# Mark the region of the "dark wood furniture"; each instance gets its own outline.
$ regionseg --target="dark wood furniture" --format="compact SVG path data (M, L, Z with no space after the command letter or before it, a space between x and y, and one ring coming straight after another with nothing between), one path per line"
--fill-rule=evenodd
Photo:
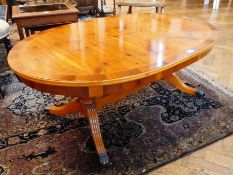
M35 5L21 6L13 6L13 13L12 17L16 22L19 34L21 40L24 39L24 28L26 36L33 34L35 30L42 30L53 27L58 25L70 23L79 21L78 20L78 11L72 4L68 3L56 3L52 4Z
M112 17L100 18L84 22L80 22L71 24L41 32L19 42L10 52L8 56L8 62L11 69L27 85L38 90L45 92L76 97L66 105L50 107L49 111L53 114L60 116L66 116L65 114L80 112L88 118L92 135L101 164L105 165L109 163L109 158L106 151L102 137L99 125L97 110L103 106L121 99L131 92L135 92L147 84L154 81L163 79L174 85L178 89L189 94L196 94L196 89L184 84L182 80L174 73L202 58L211 51L217 41L218 35L217 29L212 25L193 18L186 18L169 15L151 14L132 14Z

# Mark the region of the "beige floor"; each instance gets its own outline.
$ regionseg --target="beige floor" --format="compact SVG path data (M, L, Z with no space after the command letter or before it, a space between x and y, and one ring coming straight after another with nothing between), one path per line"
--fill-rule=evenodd
M219 41L209 55L208 55L203 59L192 66L206 73L210 76L217 80L222 84L232 89L233 91L233 3L231 0L222 2L220 6L219 10L212 10L212 1L210 0L210 4L209 7L204 7L203 4L204 0L166 0L168 5L164 12L168 14L199 18L206 22L209 22L215 25L219 30ZM233 136L230 136L213 144L171 163L151 172L150 175L233 175ZM151 12L154 10L150 8L144 9L135 7L133 13L147 12ZM125 7L123 12L126 13L127 7Z

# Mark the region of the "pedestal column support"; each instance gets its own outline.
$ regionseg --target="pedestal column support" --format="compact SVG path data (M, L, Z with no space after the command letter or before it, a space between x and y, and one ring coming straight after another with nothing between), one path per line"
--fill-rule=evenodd
M80 113L86 116L89 122L93 140L96 148L96 150L99 156L100 163L105 166L107 165L111 165L109 158L106 151L101 133L97 112L98 109L107 104L109 104L122 99L126 96L131 92L136 92L147 84L156 80L158 77L152 77L142 80L138 80L133 86L129 86L124 89L124 88L120 91L112 93L108 95L104 95L104 91L103 87L89 87L88 94L89 92L89 97L84 98L80 98L76 97L65 105L57 106L53 106L49 108L49 112L55 115L62 116L72 113ZM175 74L170 74L163 79L177 88L183 92L193 95L197 92L197 90L183 83L183 81Z

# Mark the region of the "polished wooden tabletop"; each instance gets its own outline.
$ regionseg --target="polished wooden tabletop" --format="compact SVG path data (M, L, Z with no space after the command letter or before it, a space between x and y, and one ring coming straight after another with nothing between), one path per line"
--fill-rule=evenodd
M217 32L216 27L193 18L180 17L161 14L132 14L112 17L98 18L83 22L79 22L55 28L39 33L19 42L10 52L8 56L8 61L9 65L14 72L25 79L32 81L50 85L67 86L73 87L98 86L121 83L138 79L152 75L170 69L174 72L183 67L184 67L200 58L213 47L217 39ZM176 70L171 69L176 66Z

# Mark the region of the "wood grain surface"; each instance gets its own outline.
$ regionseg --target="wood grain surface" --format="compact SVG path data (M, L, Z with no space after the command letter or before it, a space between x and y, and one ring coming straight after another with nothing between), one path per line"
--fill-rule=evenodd
M30 37L18 43L11 51L8 56L8 61L9 65L14 72L25 79L32 81L50 85L73 87L99 86L122 83L147 77L156 74L164 74L167 70L170 74L201 58L210 51L217 39L217 31L215 27L211 25L192 18L169 16L170 15L148 14L135 14L131 15L126 15L94 19L89 21L74 23L45 31Z

